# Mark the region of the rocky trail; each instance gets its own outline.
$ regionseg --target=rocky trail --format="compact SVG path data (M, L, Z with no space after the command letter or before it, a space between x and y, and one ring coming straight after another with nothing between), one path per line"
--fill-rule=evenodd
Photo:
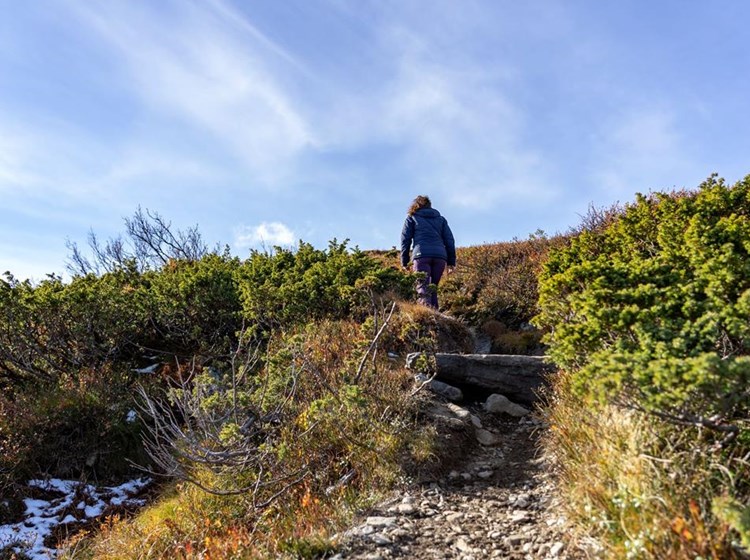
M412 485L368 512L358 525L344 534L343 545L333 559L372 560L397 558L478 560L486 558L519 559L547 559L570 560L583 558L582 552L564 538L564 520L559 511L554 485L547 460L539 456L537 443L544 427L539 420L528 417L517 419L506 416L499 417L477 410L463 409L476 430L494 434L493 445L476 444L456 467L438 480ZM464 414L457 405L447 405L458 420Z
M584 551L565 537L565 521L560 510L549 458L541 455L539 440L547 428L541 420L530 414L518 417L506 413L488 412L481 403L475 405L436 403L426 416L445 437L450 432L468 434L468 445L458 446L452 467L436 479L406 485L390 498L373 508L342 536L341 545L332 560L381 560L403 558L422 560L446 559L477 560L488 558L519 560L553 559L560 560L578 560L585 557ZM476 352L489 352L486 341L478 340Z

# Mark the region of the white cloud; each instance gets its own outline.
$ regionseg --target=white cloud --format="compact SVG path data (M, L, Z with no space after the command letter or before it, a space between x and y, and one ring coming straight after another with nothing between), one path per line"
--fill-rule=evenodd
M80 15L121 57L127 72L124 81L149 106L160 114L180 119L210 134L265 182L273 182L283 176L290 159L316 141L309 126L281 84L285 63L291 73L300 69L293 58L273 43L224 3L215 0L208 6L194 3L174 14L169 7L164 13L162 3L143 8L142 4L114 3L77 5Z
M264 222L256 226L241 226L235 230L235 239L234 246L237 248L245 248L263 246L288 246L294 244L296 239L294 232L284 224L279 222Z
M389 134L405 144L408 158L426 174L424 183L450 199L452 203L480 210L489 210L503 199L549 198L552 194L548 170L541 155L522 141L526 119L523 110L514 103L509 93L513 72L512 68L499 65L488 68L474 60L459 56L450 63L435 56L429 40L400 29L391 33L388 40L394 49L399 45L400 55L397 75L384 96L387 101L384 110Z
M0 112L0 191L7 195L6 200L25 194L51 196L59 195L80 196L84 194L84 170L90 173L99 169L102 163L102 150L93 142L73 127L54 119L21 121Z

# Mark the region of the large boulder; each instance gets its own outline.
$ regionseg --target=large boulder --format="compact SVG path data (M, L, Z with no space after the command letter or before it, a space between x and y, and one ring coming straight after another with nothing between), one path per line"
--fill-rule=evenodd
M547 362L543 356L480 354L456 354L438 353L434 355L435 379L457 386L470 386L507 396L512 401L526 405L531 405L539 399L539 393L550 374L554 371L554 367ZM407 356L407 367L415 369L419 363L431 363L431 356L420 353L412 353Z

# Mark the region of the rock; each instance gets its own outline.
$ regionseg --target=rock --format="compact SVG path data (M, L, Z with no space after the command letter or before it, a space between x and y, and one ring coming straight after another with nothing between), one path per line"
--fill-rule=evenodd
M527 494L522 494L515 498L514 505L517 507L523 509L527 507L530 503L530 496Z
M414 513L416 509L412 504L408 503L403 503L398 505L395 509L399 514L406 515L410 515Z
M462 420L471 422L471 414L468 409L464 408L453 403L447 403L446 406L454 415Z
M487 446L493 446L498 444L500 440L498 436L491 432L485 429L476 429L475 432L476 437L480 444Z
M455 543L455 547L462 552L470 552L471 548L468 543L464 538L458 538Z
M507 395L516 401L526 404L537 402L539 389L545 384L547 376L554 371L554 367L548 364L542 356L497 355L489 354L453 354L439 353L434 355L437 370L436 379L452 384L471 385ZM412 368L421 354L415 353L407 355L407 367Z
M462 401L464 398L463 392L458 388L438 380L434 380L429 383L428 387L432 392L449 400L449 401L458 402Z
M391 539L384 535L379 533L375 533L370 536L370 540L379 546L386 546L392 544Z
M554 543L550 549L549 554L553 557L557 557L562 551L564 547L564 543L558 541Z
M491 478L494 473L490 470L485 470L487 471L482 471L477 474L478 477L482 479L486 479Z
M523 535L517 534L513 534L515 535L511 535L506 538L506 542L509 546L513 547L521 545L524 542L525 538Z
M471 418L471 421L475 428L479 429L483 428L482 422L481 421L478 416L472 414L470 418Z
M497 394L492 394L487 400L484 405L486 411L494 414L505 413L515 417L521 417L529 414L531 412L526 408L513 402L503 395Z
M452 403L436 403L428 409L427 413L432 419L457 428L463 427L470 423L470 413L465 409Z
M373 516L367 518L365 524L369 526L376 527L388 527L392 526L396 524L397 518L395 517L391 517Z

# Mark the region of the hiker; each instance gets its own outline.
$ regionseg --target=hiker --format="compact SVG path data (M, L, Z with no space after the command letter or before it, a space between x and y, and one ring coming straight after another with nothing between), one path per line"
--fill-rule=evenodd
M437 285L447 267L448 274L452 272L456 264L456 255L454 238L446 219L435 209L433 209L429 197L420 195L416 197L409 208L401 234L401 266L407 269L411 249L413 243L413 271L425 273L425 278L420 280L417 285L418 298L421 303L434 309L438 309Z

